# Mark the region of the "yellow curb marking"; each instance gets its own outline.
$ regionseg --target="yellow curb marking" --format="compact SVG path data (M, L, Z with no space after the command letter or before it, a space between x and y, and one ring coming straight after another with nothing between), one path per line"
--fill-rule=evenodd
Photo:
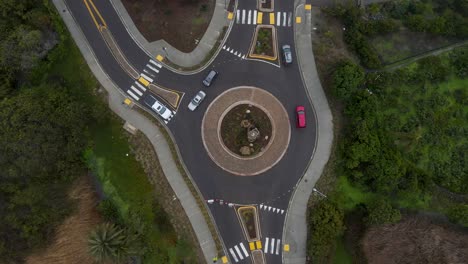
M311 5L310 4L306 4L305 6L305 10L311 10Z
M299 23L297 24L301 23L302 19L301 17L296 17L296 23Z
M256 241L256 245L257 249L262 249L262 245L261 241Z
M270 13L270 24L274 25L275 23L275 14L274 13Z
M156 59L161 62L164 58L163 56L159 55L158 56L157 54Z
M140 77L138 80L139 82L146 86L149 86L150 82L143 77Z
M233 19L234 15L232 12L229 12L228 15L228 19L231 20Z
M128 98L127 97L124 101L125 104L127 105L131 105L132 101Z
M255 250L255 246L254 242L249 242L249 247L251 251Z
M224 256L220 259L222 259L222 263L224 264L228 263L228 260L226 256Z
M289 244L285 244L284 246L284 250L285 252L289 252L290 248Z
M262 12L258 12L257 20L257 24L262 24L263 18L263 13Z

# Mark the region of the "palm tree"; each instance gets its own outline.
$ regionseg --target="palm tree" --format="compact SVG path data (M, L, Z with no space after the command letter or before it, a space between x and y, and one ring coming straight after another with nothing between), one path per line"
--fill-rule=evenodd
M91 233L89 237L88 242L91 254L99 261L103 261L110 260L114 262L120 262L133 253L131 248L129 247L134 239L129 236L125 229L119 227L113 224L109 223L105 223L97 226Z

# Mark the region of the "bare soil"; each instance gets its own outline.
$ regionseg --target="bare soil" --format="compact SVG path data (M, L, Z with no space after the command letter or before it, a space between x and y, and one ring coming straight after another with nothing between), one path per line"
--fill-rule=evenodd
M191 52L197 45L196 40L201 40L211 20L215 5L215 0L121 0L138 29L147 40L151 42L163 39L177 49L183 52Z
M89 234L94 227L102 221L101 217L96 208L98 201L97 195L89 177L82 177L73 186L69 194L70 198L75 200L77 207L74 213L63 222L58 228L52 243L45 250L35 253L27 258L25 262L28 264L61 264L65 263L70 264L90 264L94 263L94 259L88 252L87 238Z
M362 241L363 250L369 264L403 263L436 263L440 264L447 263L465 263L468 259L468 233L467 229L461 229L426 216L407 216L400 223L371 228L367 231Z
M150 141L139 131L135 136L131 135L128 136L131 149L135 156L142 166L150 181L153 185L156 194L155 196L159 204L161 204L164 210L168 215L171 223L179 237L182 237L189 242L191 246L198 258L198 263L204 263L205 261L203 254L191 225L190 221L178 199L177 199L173 190L165 176L156 153Z

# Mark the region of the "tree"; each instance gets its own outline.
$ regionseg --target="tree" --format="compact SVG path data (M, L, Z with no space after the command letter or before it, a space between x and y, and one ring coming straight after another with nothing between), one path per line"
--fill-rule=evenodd
M314 258L317 263L329 254L334 242L338 236L342 234L345 228L344 225L344 211L337 203L329 199L320 201L316 207L311 210L309 216L310 236L308 240L308 253Z
M364 79L364 73L361 67L358 66L349 61L343 61L337 67L333 74L333 86L335 94L342 100L347 100L353 94Z
M455 74L460 78L464 78L468 76L468 47L463 47L465 48L460 48L452 51L449 55L451 64L453 69L454 69Z
M394 223L398 222L401 218L400 211L392 207L388 199L383 198L379 198L366 205L367 215L365 219L366 224L370 226L372 225L387 224Z
M468 204L457 204L459 205L455 205L450 208L447 214L450 220L454 222L463 226L468 227Z
M106 261L121 262L133 254L136 254L137 251L134 244L136 240L135 236L130 234L127 230L107 222L106 223L98 225L90 234L88 241L90 252L98 261Z

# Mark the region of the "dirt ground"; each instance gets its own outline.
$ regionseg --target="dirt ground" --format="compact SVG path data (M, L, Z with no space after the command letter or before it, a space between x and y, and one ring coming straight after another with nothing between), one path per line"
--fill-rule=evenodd
M138 133L134 136L129 136L129 140L132 152L133 152L136 158L141 164L155 190L158 203L162 205L164 211L168 214L170 221L179 237L184 237L189 242L198 258L200 264L201 263L205 262L204 256L189 220L180 202L178 201L172 188L168 182L160 165L159 160L151 143L143 134Z
M362 240L363 250L369 264L403 263L436 263L440 264L447 263L453 264L464 263L468 260L468 231L465 229L457 228L428 216L408 216L399 223L391 225L386 225L369 229Z
M163 39L176 48L183 52L190 52L197 46L196 41L202 38L211 20L215 5L215 0L123 0L122 2L139 30L146 39L151 42Z
M101 222L101 218L96 209L96 205L98 201L94 188L89 177L84 176L75 183L69 195L72 199L76 201L76 211L62 223L58 228L52 243L44 251L38 252L28 257L25 262L29 264L90 264L94 263L92 256L88 252L87 239L90 232L97 224Z

